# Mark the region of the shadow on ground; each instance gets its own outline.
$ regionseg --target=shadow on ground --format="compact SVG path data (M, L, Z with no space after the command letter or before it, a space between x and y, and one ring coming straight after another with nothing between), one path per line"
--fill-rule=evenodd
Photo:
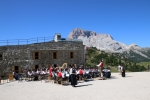
M87 79L83 82L87 82L94 81L94 79Z
M112 76L109 78L106 79L117 79L117 77L115 76Z
M127 76L127 75L124 77L134 77L132 76Z
M81 87L93 85L94 84L88 84L84 85L78 85L75 87Z

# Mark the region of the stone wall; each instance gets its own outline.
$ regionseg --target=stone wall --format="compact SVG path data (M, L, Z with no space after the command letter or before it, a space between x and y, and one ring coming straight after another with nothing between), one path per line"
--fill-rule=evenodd
M4 46L0 46L0 53L2 56L2 60L0 60L0 70L1 72L5 70L8 71L12 71L12 67L14 66L18 66L22 68L21 69L32 68L36 65L42 66L46 68L49 63L53 64L57 64L62 67L63 63L68 63L68 65L73 64L77 64L75 65L79 66L84 64L84 47L83 42L79 41L65 41L55 42L51 41L53 42L35 43L37 44L22 45ZM34 59L34 54L35 52L39 52L39 59ZM57 52L57 59L53 59L53 52ZM72 52L73 52L74 57L73 58L69 58L69 53Z

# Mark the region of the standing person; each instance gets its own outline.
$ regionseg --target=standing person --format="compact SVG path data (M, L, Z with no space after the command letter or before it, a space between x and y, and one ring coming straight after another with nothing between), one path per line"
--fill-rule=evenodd
M122 71L121 73L121 67L119 63L118 68L119 75L121 75Z
M75 69L72 70L71 79L71 84L74 88L75 86L76 84L77 86L77 78L76 80L77 77Z
M125 68L122 64L121 69L122 77L125 77Z
M52 72L53 68L49 62L48 66L49 76L52 77Z
M72 71L73 69L71 65L70 64L69 73L69 82L71 82L71 77Z
M99 69L100 75L102 78L103 76L103 75L102 71L104 66L103 60L101 60L99 64L100 65L97 65Z

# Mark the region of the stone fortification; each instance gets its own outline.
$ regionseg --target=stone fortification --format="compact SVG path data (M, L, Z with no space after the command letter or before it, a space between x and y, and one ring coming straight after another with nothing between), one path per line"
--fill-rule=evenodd
M0 46L0 53L1 57L0 62L0 71L7 71L18 70L19 73L22 69L30 68L34 69L42 67L48 67L46 66L50 63L54 65L55 66L57 66L57 64L62 67L63 63L68 63L68 65L72 64L76 64L77 66L85 64L84 63L84 46L82 41L70 41L64 40L62 41L57 41L59 42L52 41L50 42L38 43L26 45L22 45L6 46Z

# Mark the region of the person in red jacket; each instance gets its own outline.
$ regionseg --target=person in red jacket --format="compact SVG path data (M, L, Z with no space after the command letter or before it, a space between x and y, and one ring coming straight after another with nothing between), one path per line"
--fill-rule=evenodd
M62 72L60 70L58 73L58 78L62 78Z
M83 71L80 67L79 74L82 75L83 75Z
M83 72L82 68L80 68L79 73L79 80L82 80L83 76Z
M52 69L53 69L51 65L52 64L48 64L48 68L50 77L52 77Z

